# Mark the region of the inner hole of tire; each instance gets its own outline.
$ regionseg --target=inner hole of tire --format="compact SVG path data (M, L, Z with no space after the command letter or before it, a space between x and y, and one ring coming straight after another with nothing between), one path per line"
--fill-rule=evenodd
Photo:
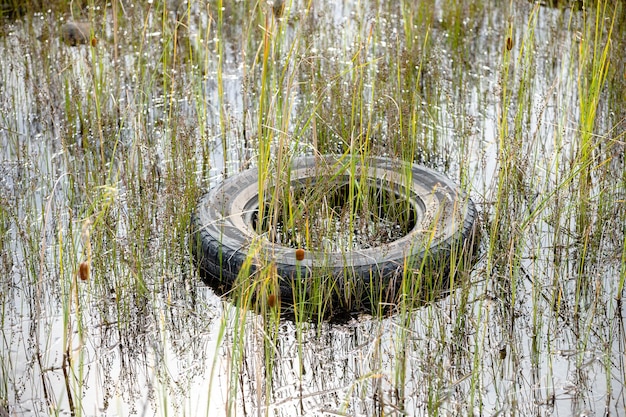
M258 209L252 217L252 225L258 233L264 235L272 242L284 246L314 251L338 252L367 249L380 246L394 241L404 236L414 228L417 220L417 211L409 199L402 195L394 184L386 184L379 180L371 180L351 184L347 181L322 179L310 179L293 182L282 190L268 189L275 198L266 200L263 212L263 222L259 221L260 214Z

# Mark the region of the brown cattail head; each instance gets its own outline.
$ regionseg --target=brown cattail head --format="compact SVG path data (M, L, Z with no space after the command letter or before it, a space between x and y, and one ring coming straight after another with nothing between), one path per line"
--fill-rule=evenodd
M506 40L506 48L508 51L512 50L513 46L513 41L511 37L507 37Z
M276 303L277 299L275 294L270 294L267 299L267 303L270 308L274 308L276 305Z
M296 259L297 261L301 261L304 260L305 254L305 253L304 249L300 248L299 247L296 251Z
M79 267L79 271L78 275L82 281L85 281L89 279L90 269L89 263L88 261L84 261L80 263Z

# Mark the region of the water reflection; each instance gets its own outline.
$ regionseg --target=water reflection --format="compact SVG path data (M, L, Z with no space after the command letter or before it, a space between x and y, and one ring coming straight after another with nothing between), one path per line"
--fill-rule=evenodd
M225 2L220 24L217 2L181 1L174 16L160 1L81 9L97 27L101 37L96 45L62 45L58 36L40 37L46 31L55 35L67 18L56 6L3 23L0 74L0 197L2 341L0 404L13 415L69 414L72 407L86 415L170 414L175 415L272 414L276 415L591 414L623 411L623 316L620 299L623 270L625 73L623 12L615 18L610 72L598 110L589 180L590 220L587 229L576 225L577 166L580 148L579 55L584 23L594 12L544 7L528 2L314 2L287 1L279 18L268 4L245 1ZM346 149L357 138L382 154L399 154L402 140L414 143L413 159L440 169L461 182L481 204L485 227L484 257L467 281L446 298L412 312L379 320L362 317L347 324L297 327L286 320L269 328L263 317L239 312L200 283L188 255L185 225L197 195L220 178L254 163L260 134L275 131L275 150L283 144L303 152ZM271 68L263 73L263 38L271 36ZM88 259L92 272L89 281L77 280L77 267ZM272 91L259 115L263 83ZM81 231L89 223L89 240ZM505 210L493 208L505 200Z

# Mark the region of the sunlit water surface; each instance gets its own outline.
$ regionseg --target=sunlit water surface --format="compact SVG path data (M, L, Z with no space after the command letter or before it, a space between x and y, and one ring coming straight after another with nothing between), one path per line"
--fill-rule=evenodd
M275 336L268 335L262 318L250 313L241 328L235 308L201 283L185 250L168 257L174 234L166 228L177 184L175 168L192 170L204 188L253 163L258 130L259 64L250 69L251 57L262 53L262 38L244 38L250 22L240 10L255 5L236 2L224 8L222 33L218 33L218 10L194 1L186 11L183 48L192 48L188 61L174 51L175 16L152 1L142 6L123 3L128 21L115 21L110 9L95 9L96 16L106 16L96 46L67 47L55 36L36 37L61 25L60 16L45 12L4 24L0 53L0 195L2 206L2 321L0 397L12 416L69 415L72 407L87 416L168 415L499 415L624 415L623 314L617 301L623 228L617 219L591 263L589 285L596 289L586 304L573 301L575 264L556 267L552 254L559 250L576 256L575 240L555 241L559 229L575 230L574 222L544 210L524 233L516 275L479 260L463 289L411 313L378 320L363 316L346 324L297 327L289 321L281 322ZM417 133L432 145L416 158L464 184L486 220L497 195L498 174L504 164L500 158L499 119L505 111L513 126L518 106L523 106L525 165L534 175L526 182L523 206L531 213L562 180L559 168L575 157L579 113L576 50L580 38L581 12L540 7L527 2L486 2L482 13L451 18L443 1L432 3L435 18L425 31L414 31L415 53L428 43L420 71L424 100L416 105L421 115ZM406 8L370 2L327 1L308 6L302 2L289 3L279 25L267 3L256 5L266 17L267 31L283 30L278 66L302 81L285 86L287 128L272 126L286 136L305 133L301 112L311 112L303 82L330 86L351 82L335 75L353 68L357 53L365 54L367 80L398 76L385 62L406 47ZM511 85L518 87L525 59L532 59L526 90L512 92L506 109L502 107L502 60L509 28L511 32ZM120 245L92 242L89 225L102 220L84 213L97 200L103 216L111 216L110 237ZM599 111L598 133L619 138L624 115L605 104ZM118 261L92 265L90 279L81 281L76 267L86 256ZM368 83L363 90L369 104L393 102ZM623 147L614 144L616 184L623 172ZM301 153L312 152L311 138L304 135L291 145ZM106 187L87 189L91 175L107 176ZM146 212L148 228L138 228L135 219ZM532 42L530 58L520 54L525 42ZM381 137L394 129L379 119ZM315 62L317 74L307 69L305 62ZM183 140L189 155L175 146ZM222 41L222 63L216 56ZM230 370L240 360L240 370Z

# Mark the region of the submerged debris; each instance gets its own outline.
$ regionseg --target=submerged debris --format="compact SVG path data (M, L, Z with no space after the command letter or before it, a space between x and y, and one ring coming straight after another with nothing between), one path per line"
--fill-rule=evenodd
M61 38L67 45L74 46L82 44L95 44L96 38L92 36L92 29L89 22L67 22L61 26Z

